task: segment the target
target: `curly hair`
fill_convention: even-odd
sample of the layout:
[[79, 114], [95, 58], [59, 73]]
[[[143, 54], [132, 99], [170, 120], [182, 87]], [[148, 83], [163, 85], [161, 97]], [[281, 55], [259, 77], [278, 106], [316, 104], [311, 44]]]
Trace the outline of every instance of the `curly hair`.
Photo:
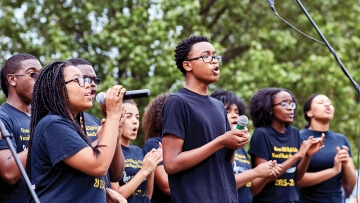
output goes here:
[[[62, 116], [72, 122], [73, 125], [76, 130], [81, 138], [94, 150], [94, 153], [99, 154], [100, 152], [97, 148], [101, 146], [101, 145], [94, 147], [91, 146], [89, 139], [86, 133], [85, 124], [85, 120], [82, 115], [82, 119], [71, 119], [76, 117], [71, 105], [65, 83], [64, 74], [64, 68], [73, 64], [63, 61], [56, 61], [46, 66], [46, 67], [41, 70], [37, 80], [36, 80], [32, 97], [31, 108], [30, 135], [30, 139], [29, 141], [27, 163], [31, 163], [31, 157], [32, 143], [35, 129], [39, 121], [51, 112], [51, 113]], [[31, 175], [31, 164], [26, 164], [28, 175]], [[66, 106], [70, 110], [71, 114], [70, 116], [66, 108]], [[79, 123], [82, 120], [81, 124]]]
[[244, 115], [246, 110], [245, 104], [244, 104], [243, 100], [236, 96], [232, 91], [227, 91], [222, 89], [218, 89], [214, 91], [210, 96], [221, 101], [223, 104], [228, 106], [228, 107], [234, 104], [236, 105], [239, 111], [239, 115]]
[[142, 119], [142, 127], [146, 135], [145, 138], [145, 143], [149, 138], [156, 137], [161, 137], [162, 133], [162, 109], [165, 104], [166, 101], [170, 95], [169, 93], [164, 93], [159, 95], [155, 98], [148, 104], [147, 109]]
[[314, 94], [310, 96], [306, 101], [304, 105], [303, 110], [303, 111], [304, 116], [305, 120], [309, 123], [304, 127], [307, 128], [311, 125], [311, 118], [307, 116], [307, 112], [311, 109], [311, 105], [314, 98], [320, 94]]
[[200, 42], [209, 42], [209, 40], [207, 37], [203, 36], [190, 36], [190, 37], [183, 39], [177, 46], [175, 50], [175, 54], [174, 55], [177, 68], [184, 74], [182, 75], [186, 75], [186, 72], [183, 66], [183, 62], [186, 61], [187, 58], [191, 50], [193, 45]]
[[291, 96], [294, 103], [296, 103], [296, 99], [292, 93], [289, 90], [281, 88], [277, 88], [273, 87], [274, 88], [265, 88], [260, 90], [253, 95], [249, 102], [250, 116], [253, 122], [254, 127], [256, 128], [267, 125], [270, 125], [272, 120], [272, 115], [273, 101], [275, 97], [275, 95], [282, 91], [288, 92]]
[[9, 83], [7, 79], [7, 75], [16, 73], [20, 68], [21, 66], [21, 62], [26, 60], [35, 59], [33, 60], [38, 60], [36, 57], [30, 54], [24, 53], [20, 53], [22, 54], [16, 54], [10, 57], [5, 63], [0, 72], [1, 87], [6, 97], [8, 97], [8, 91]]

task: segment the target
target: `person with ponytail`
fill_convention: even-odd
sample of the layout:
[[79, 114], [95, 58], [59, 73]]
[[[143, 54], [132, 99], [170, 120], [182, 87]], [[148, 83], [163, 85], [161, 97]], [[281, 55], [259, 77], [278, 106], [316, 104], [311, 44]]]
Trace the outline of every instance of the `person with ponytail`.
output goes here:
[[353, 163], [351, 150], [349, 142], [345, 136], [330, 130], [330, 123], [334, 116], [335, 109], [331, 101], [327, 96], [319, 94], [315, 94], [310, 97], [306, 101], [303, 109], [304, 117], [309, 124], [299, 132], [303, 140], [309, 139], [307, 138], [311, 136], [315, 138], [325, 136], [324, 149], [313, 155], [309, 164], [307, 171], [303, 177], [298, 183], [300, 187], [300, 202], [322, 202], [326, 203], [328, 202], [339, 203], [343, 202], [342, 187], [346, 195], [350, 195], [356, 183], [356, 177], [354, 163]]
[[35, 190], [41, 202], [106, 202], [104, 178], [112, 161], [119, 138], [118, 133], [119, 121], [125, 117], [122, 107], [123, 96], [126, 90], [120, 85], [109, 88], [106, 93], [106, 107], [107, 119], [99, 133], [101, 138], [96, 145], [92, 146], [86, 133], [84, 119], [76, 115], [92, 107], [93, 103], [91, 93], [91, 79], [83, 76], [82, 72], [68, 62], [62, 61], [56, 61], [43, 68], [34, 86], [33, 99], [31, 105], [30, 137], [27, 161], [27, 172]]

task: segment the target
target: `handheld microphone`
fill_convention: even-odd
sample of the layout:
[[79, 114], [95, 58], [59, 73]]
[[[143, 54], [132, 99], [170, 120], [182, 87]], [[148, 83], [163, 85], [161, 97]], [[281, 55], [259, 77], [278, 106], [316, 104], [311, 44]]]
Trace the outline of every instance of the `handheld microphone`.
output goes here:
[[[126, 91], [123, 97], [124, 100], [129, 99], [134, 99], [138, 98], [149, 97], [150, 95], [150, 91], [147, 89], [144, 89], [140, 90], [136, 90]], [[103, 104], [105, 104], [106, 97], [106, 93], [105, 92], [101, 92], [97, 94], [96, 99], [97, 102]]]
[[274, 2], [274, 0], [268, 0], [268, 3], [270, 7], [277, 16], [277, 13], [275, 9]]
[[238, 119], [237, 126], [236, 124], [236, 129], [241, 130], [245, 128], [245, 127], [248, 123], [248, 119], [245, 115], [241, 115]]
[[[236, 124], [236, 129], [241, 130], [245, 128], [245, 127], [248, 123], [248, 119], [245, 115], [241, 115], [238, 119], [237, 126]], [[233, 156], [234, 152], [234, 150], [230, 149], [229, 148], [226, 154], [225, 159], [226, 161], [230, 161]]]

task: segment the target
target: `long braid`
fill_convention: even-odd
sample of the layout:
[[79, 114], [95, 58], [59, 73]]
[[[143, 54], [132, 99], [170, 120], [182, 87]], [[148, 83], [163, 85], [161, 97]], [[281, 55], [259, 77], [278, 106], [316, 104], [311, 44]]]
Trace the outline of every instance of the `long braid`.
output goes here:
[[[31, 105], [30, 139], [29, 142], [28, 154], [26, 167], [28, 175], [31, 177], [31, 157], [32, 143], [35, 129], [39, 121], [48, 114], [51, 113], [61, 116], [71, 121], [74, 127], [83, 140], [92, 148], [95, 154], [99, 154], [101, 152], [96, 147], [92, 147], [89, 140], [88, 136], [86, 135], [84, 119], [82, 114], [81, 114], [83, 122], [83, 129], [80, 125], [80, 123], [72, 119], [76, 117], [70, 104], [70, 102], [65, 84], [64, 75], [64, 68], [72, 64], [64, 61], [57, 61], [48, 65], [42, 69], [37, 80], [36, 81], [34, 86], [33, 97]], [[66, 106], [69, 108], [72, 115], [70, 116], [66, 108]], [[64, 100], [66, 101], [64, 104]]]

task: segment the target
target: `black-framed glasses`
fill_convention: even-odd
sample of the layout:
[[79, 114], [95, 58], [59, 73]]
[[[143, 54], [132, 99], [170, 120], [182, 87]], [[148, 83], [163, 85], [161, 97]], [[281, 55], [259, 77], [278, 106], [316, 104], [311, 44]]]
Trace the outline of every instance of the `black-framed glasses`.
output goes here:
[[28, 72], [30, 73], [18, 74], [10, 74], [8, 75], [19, 76], [24, 76], [28, 75], [30, 77], [34, 79], [37, 79], [39, 75], [39, 73], [37, 72]]
[[91, 84], [92, 80], [91, 78], [87, 77], [77, 77], [79, 78], [75, 78], [71, 80], [65, 81], [64, 84], [67, 84], [71, 82], [76, 81], [80, 87], [84, 87], [85, 86], [85, 82], [89, 84]]
[[204, 61], [202, 62], [210, 63], [214, 60], [212, 59], [216, 59], [218, 62], [222, 62], [222, 56], [214, 55], [216, 56], [204, 55], [202, 56], [196, 57], [186, 60], [187, 61], [196, 60], [200, 58]]
[[273, 106], [279, 105], [284, 108], [288, 108], [289, 106], [293, 109], [296, 109], [296, 103], [292, 102], [291, 103], [283, 102], [279, 102], [281, 103], [273, 104]]
[[86, 76], [83, 78], [89, 78], [91, 82], [90, 81], [90, 85], [93, 81], [96, 85], [100, 85], [101, 81], [102, 80], [96, 77], [92, 77]]

